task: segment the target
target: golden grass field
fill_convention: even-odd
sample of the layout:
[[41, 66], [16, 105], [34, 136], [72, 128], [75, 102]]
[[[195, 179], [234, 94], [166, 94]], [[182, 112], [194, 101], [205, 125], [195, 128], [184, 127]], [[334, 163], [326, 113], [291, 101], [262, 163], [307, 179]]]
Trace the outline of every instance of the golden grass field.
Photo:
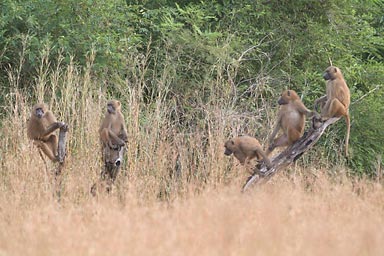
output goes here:
[[[150, 104], [145, 104], [141, 96], [144, 82], [139, 80], [120, 84], [119, 90], [129, 136], [125, 161], [112, 192], [92, 197], [89, 192], [92, 185], [97, 180], [102, 166], [97, 132], [107, 99], [112, 98], [103, 88], [103, 82], [94, 80], [87, 70], [83, 73], [72, 66], [50, 70], [42, 69], [36, 83], [27, 89], [20, 89], [15, 73], [10, 72], [10, 80], [13, 84], [7, 107], [8, 116], [2, 121], [0, 132], [0, 255], [350, 255], [383, 255], [384, 228], [384, 191], [380, 180], [357, 179], [349, 176], [348, 171], [342, 164], [334, 166], [326, 161], [316, 161], [316, 151], [309, 152], [295, 165], [273, 177], [268, 183], [252, 188], [246, 193], [239, 192], [247, 174], [243, 167], [238, 165], [234, 159], [223, 155], [223, 142], [230, 136], [250, 132], [265, 142], [269, 127], [273, 124], [273, 108], [259, 107], [259, 113], [239, 115], [234, 109], [213, 102], [200, 105], [202, 118], [196, 121], [193, 128], [180, 128], [177, 113], [170, 118], [169, 113], [175, 113], [175, 103], [167, 94], [165, 79], [157, 82], [163, 86]], [[27, 138], [25, 129], [30, 109], [35, 102], [44, 100], [60, 120], [69, 124], [66, 166], [61, 178], [60, 199], [56, 195], [52, 172], [56, 166], [48, 162], [47, 170], [36, 149]], [[31, 89], [37, 99], [30, 97]]]
[[300, 174], [276, 176], [268, 183], [242, 194], [239, 190], [240, 185], [237, 181], [232, 184], [206, 188], [200, 193], [186, 192], [183, 197], [176, 197], [168, 201], [159, 200], [154, 197], [144, 199], [138, 193], [140, 186], [146, 186], [143, 181], [138, 181], [136, 177], [130, 177], [120, 190], [116, 189], [109, 195], [103, 195], [93, 198], [87, 193], [89, 180], [84, 173], [73, 172], [66, 177], [64, 193], [59, 204], [54, 198], [38, 169], [33, 169], [10, 180], [10, 187], [1, 186], [0, 207], [0, 255], [256, 255], [382, 255], [382, 241], [384, 241], [384, 193], [381, 185], [374, 182], [362, 181], [353, 183], [345, 179], [332, 182], [320, 172], [310, 182]]

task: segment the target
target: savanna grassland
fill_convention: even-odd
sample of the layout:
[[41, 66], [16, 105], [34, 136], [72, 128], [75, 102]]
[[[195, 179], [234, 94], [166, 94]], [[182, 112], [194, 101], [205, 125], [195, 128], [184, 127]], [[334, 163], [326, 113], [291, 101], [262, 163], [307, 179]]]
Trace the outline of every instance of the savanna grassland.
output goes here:
[[[384, 191], [383, 187], [384, 141], [383, 117], [384, 109], [384, 1], [332, 0], [213, 0], [209, 1], [179, 0], [107, 0], [40, 0], [26, 1], [0, 0], [0, 255], [298, 255], [384, 255]], [[313, 109], [313, 101], [325, 94], [326, 88], [322, 73], [331, 64], [340, 68], [351, 91], [351, 131], [348, 159], [344, 153], [346, 126], [342, 119], [328, 128], [317, 144], [286, 169], [282, 170], [266, 182], [241, 193], [241, 188], [249, 173], [233, 156], [225, 157], [223, 144], [228, 138], [243, 134], [257, 137], [265, 149], [275, 122], [279, 95], [286, 89], [295, 90], [307, 108]], [[98, 129], [109, 98], [121, 101], [128, 134], [125, 157], [115, 184], [108, 195], [101, 188], [95, 197], [90, 194], [91, 186], [99, 180], [102, 166]], [[68, 124], [66, 165], [58, 181], [52, 176], [57, 166], [49, 161], [45, 164], [32, 142], [28, 140], [26, 126], [32, 106], [38, 102], [45, 102], [59, 120]]]
[[60, 203], [56, 202], [49, 191], [45, 190], [41, 175], [30, 179], [20, 176], [12, 180], [18, 184], [1, 194], [0, 246], [2, 255], [180, 255], [289, 255], [335, 255], [381, 255], [384, 233], [381, 227], [384, 223], [383, 214], [383, 191], [381, 186], [367, 182], [360, 182], [353, 185], [347, 180], [332, 183], [321, 174], [309, 187], [301, 175], [289, 179], [281, 176], [276, 178], [271, 182], [246, 194], [240, 194], [237, 184], [226, 186], [209, 187], [199, 194], [188, 193], [187, 198], [178, 197], [169, 202], [159, 201], [153, 198], [143, 200], [137, 191], [148, 189], [145, 179], [139, 181], [133, 178], [125, 182], [124, 186], [110, 195], [92, 199], [86, 192], [89, 177], [72, 173], [67, 175], [64, 194]]
[[[166, 100], [167, 86], [160, 88], [152, 105], [146, 105], [142, 97], [143, 83], [138, 80], [133, 84], [121, 84], [121, 96], [129, 137], [125, 161], [111, 194], [100, 193], [94, 198], [89, 192], [92, 185], [98, 178], [102, 166], [97, 132], [108, 95], [88, 70], [80, 70], [74, 65], [63, 66], [55, 70], [43, 69], [31, 88], [40, 100], [45, 99], [60, 121], [64, 120], [69, 124], [67, 164], [61, 178], [61, 185], [56, 185], [52, 175], [56, 165], [43, 162], [32, 143], [26, 138], [26, 124], [31, 106], [30, 91], [18, 90], [17, 71], [10, 71], [9, 76], [13, 86], [9, 99], [9, 112], [1, 127], [0, 231], [0, 255], [254, 255], [381, 255], [384, 236], [384, 191], [380, 180], [353, 178], [342, 164], [338, 166], [316, 161], [316, 153], [310, 153], [295, 165], [273, 177], [269, 182], [241, 194], [240, 189], [247, 175], [245, 168], [222, 153], [228, 129], [233, 135], [255, 131], [264, 143], [263, 129], [274, 116], [275, 108], [259, 108], [266, 113], [264, 120], [257, 113], [240, 116], [216, 104], [202, 105], [203, 118], [188, 132], [180, 129], [181, 117], [173, 116], [173, 100]], [[55, 193], [60, 190], [60, 197]]]

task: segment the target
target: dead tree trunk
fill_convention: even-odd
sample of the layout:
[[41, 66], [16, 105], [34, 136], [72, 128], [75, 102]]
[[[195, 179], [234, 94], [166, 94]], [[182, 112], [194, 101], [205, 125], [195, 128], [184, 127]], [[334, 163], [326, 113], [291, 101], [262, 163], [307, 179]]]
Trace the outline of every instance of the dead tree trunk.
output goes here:
[[54, 187], [55, 195], [57, 196], [58, 200], [59, 201], [60, 201], [62, 188], [62, 181], [63, 177], [61, 177], [61, 174], [65, 166], [66, 146], [66, 137], [68, 129], [68, 127], [65, 123], [65, 125], [61, 127], [59, 131], [58, 152], [58, 158], [59, 164], [55, 170], [54, 183]]
[[64, 163], [66, 152], [66, 136], [68, 128], [67, 125], [64, 125], [64, 126], [60, 128], [59, 135], [58, 149], [58, 153], [59, 163], [62, 164]]
[[341, 118], [331, 118], [324, 122], [318, 129], [309, 128], [299, 140], [279, 154], [272, 159], [271, 160], [272, 164], [272, 168], [268, 168], [263, 162], [259, 169], [256, 169], [253, 175], [249, 177], [243, 187], [242, 192], [246, 191], [252, 184], [256, 184], [262, 181], [266, 181], [280, 170], [286, 167], [298, 159], [302, 154], [310, 149], [319, 139], [324, 132], [327, 127], [332, 124], [339, 120]]

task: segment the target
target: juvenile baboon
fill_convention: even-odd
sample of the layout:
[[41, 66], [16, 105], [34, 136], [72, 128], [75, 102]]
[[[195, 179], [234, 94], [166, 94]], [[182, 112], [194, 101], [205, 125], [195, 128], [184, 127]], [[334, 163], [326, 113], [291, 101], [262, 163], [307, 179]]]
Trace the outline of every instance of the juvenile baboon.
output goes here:
[[106, 113], [99, 130], [100, 139], [104, 146], [108, 145], [109, 147], [124, 146], [128, 138], [124, 118], [121, 112], [121, 105], [119, 101], [115, 100], [110, 100], [107, 104], [107, 109]]
[[330, 118], [335, 117], [345, 117], [347, 128], [347, 132], [345, 142], [345, 155], [348, 156], [348, 147], [350, 131], [350, 118], [349, 114], [350, 96], [350, 91], [344, 79], [343, 75], [341, 71], [338, 67], [333, 66], [329, 66], [325, 71], [323, 77], [326, 81], [326, 95], [320, 98], [315, 101], [314, 105], [315, 111], [320, 103], [321, 111], [321, 121], [324, 121]]
[[256, 138], [244, 135], [242, 136], [236, 137], [225, 142], [224, 146], [225, 150], [224, 154], [228, 156], [233, 153], [235, 157], [239, 160], [239, 162], [243, 165], [251, 160], [255, 158], [258, 160], [263, 160], [269, 168], [271, 167], [271, 163], [269, 159], [263, 150], [261, 145]]
[[52, 112], [48, 110], [47, 106], [43, 103], [39, 103], [33, 106], [30, 117], [27, 124], [27, 135], [29, 139], [33, 140], [35, 145], [44, 152], [46, 156], [54, 162], [59, 161], [58, 156], [58, 138], [53, 132], [57, 129], [64, 127], [66, 128], [66, 124], [62, 122], [58, 122]]
[[[266, 154], [269, 155], [276, 147], [280, 147], [292, 145], [295, 142], [303, 135], [306, 116], [311, 116], [315, 113], [306, 108], [297, 94], [294, 90], [287, 90], [283, 92], [278, 100], [280, 107], [278, 114], [277, 122], [275, 127], [269, 139], [269, 146]], [[276, 134], [281, 128], [283, 134], [275, 139]]]

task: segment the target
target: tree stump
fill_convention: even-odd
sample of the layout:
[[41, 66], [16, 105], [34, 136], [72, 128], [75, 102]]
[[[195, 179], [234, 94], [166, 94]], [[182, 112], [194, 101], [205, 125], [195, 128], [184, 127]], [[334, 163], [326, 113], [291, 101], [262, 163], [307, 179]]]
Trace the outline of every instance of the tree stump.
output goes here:
[[286, 167], [297, 160], [304, 153], [310, 149], [320, 138], [324, 132], [327, 127], [332, 124], [339, 120], [341, 118], [337, 118], [331, 118], [323, 123], [316, 130], [312, 127], [308, 129], [300, 139], [292, 145], [287, 148], [282, 152], [271, 159], [272, 164], [272, 168], [268, 168], [263, 162], [258, 169], [256, 167], [253, 173], [247, 180], [242, 189], [243, 193], [252, 186], [262, 181], [266, 181], [280, 170]]
[[59, 164], [63, 164], [65, 159], [66, 153], [66, 137], [68, 129], [68, 127], [69, 126], [65, 125], [61, 127], [59, 133], [58, 151]]

